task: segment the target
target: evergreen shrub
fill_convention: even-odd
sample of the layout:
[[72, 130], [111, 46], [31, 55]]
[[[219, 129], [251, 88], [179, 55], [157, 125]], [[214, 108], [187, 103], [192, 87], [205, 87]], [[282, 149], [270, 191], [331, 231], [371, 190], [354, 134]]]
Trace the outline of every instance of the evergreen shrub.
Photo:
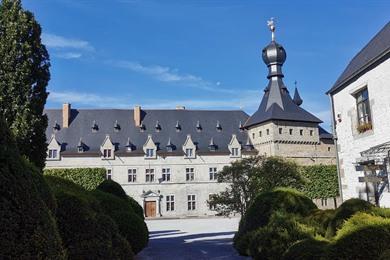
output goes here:
[[359, 199], [353, 198], [355, 199], [350, 199], [341, 204], [340, 207], [335, 210], [334, 215], [330, 221], [326, 232], [326, 237], [329, 238], [333, 237], [336, 233], [338, 229], [342, 226], [345, 220], [346, 220], [356, 213], [362, 211], [369, 211], [373, 209], [374, 207], [372, 204], [366, 201]]
[[102, 183], [106, 180], [106, 169], [102, 168], [58, 168], [54, 169], [45, 169], [44, 172], [45, 175], [54, 176], [69, 180], [79, 185], [85, 189], [90, 191], [95, 189]]
[[330, 259], [378, 259], [381, 255], [385, 254], [385, 251], [389, 249], [390, 241], [390, 219], [383, 218], [378, 216], [375, 216], [362, 212], [356, 214], [346, 221], [338, 232], [334, 239], [335, 239], [330, 248]]
[[115, 221], [105, 214], [98, 200], [89, 192], [73, 182], [57, 177], [45, 175], [45, 178], [51, 187], [57, 199], [57, 207], [56, 216], [59, 230], [70, 259], [131, 259], [133, 255], [130, 245], [120, 234]]
[[129, 199], [127, 197], [123, 198], [118, 197], [109, 193], [104, 192], [97, 190], [92, 192], [99, 202], [105, 213], [111, 217], [116, 223], [119, 229], [120, 234], [127, 239], [132, 248], [135, 255], [147, 246], [149, 233], [146, 225], [143, 219], [136, 214], [133, 209]]
[[121, 185], [114, 181], [110, 180], [106, 180], [100, 184], [97, 188], [97, 190], [100, 190], [111, 194], [123, 199], [127, 200], [130, 204], [133, 210], [140, 218], [144, 219], [143, 209], [141, 205], [139, 205], [137, 201], [135, 201], [132, 197], [128, 196], [121, 186]]
[[42, 175], [34, 171], [26, 161], [21, 158], [16, 143], [5, 122], [0, 117], [0, 252], [1, 258], [8, 259], [64, 259], [66, 255], [59, 234], [55, 220], [48, 207], [55, 208], [55, 204], [52, 198], [49, 190], [43, 191], [46, 186], [44, 181]]
[[325, 240], [319, 240], [312, 238], [307, 239], [301, 240], [295, 243], [291, 246], [288, 249], [285, 253], [282, 259], [285, 260], [329, 260], [327, 250], [329, 242]]

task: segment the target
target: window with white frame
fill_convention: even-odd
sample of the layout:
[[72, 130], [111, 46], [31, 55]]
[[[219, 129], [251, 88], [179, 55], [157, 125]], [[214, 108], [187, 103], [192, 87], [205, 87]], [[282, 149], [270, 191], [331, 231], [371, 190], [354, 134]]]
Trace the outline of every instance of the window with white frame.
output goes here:
[[[209, 209], [214, 211], [215, 209], [216, 211], [216, 205], [214, 204], [212, 205], [209, 203]], [[209, 194], [209, 202], [213, 199], [211, 198], [216, 194]]]
[[137, 170], [135, 169], [128, 169], [128, 182], [136, 182], [137, 180]]
[[154, 169], [145, 169], [145, 182], [154, 182], [154, 178], [155, 174], [154, 173]]
[[191, 158], [193, 157], [193, 148], [186, 148], [185, 151], [186, 157]]
[[146, 150], [146, 155], [144, 155], [148, 158], [150, 158], [154, 157], [154, 149], [148, 148]]
[[171, 173], [170, 168], [163, 168], [162, 171], [162, 181], [166, 182], [170, 182], [171, 180]]
[[195, 210], [196, 208], [196, 196], [194, 195], [188, 195], [187, 198], [188, 210], [191, 211]]
[[194, 168], [186, 168], [186, 181], [194, 181]]
[[106, 179], [108, 180], [112, 180], [112, 169], [106, 169]]
[[49, 149], [48, 152], [48, 158], [51, 159], [56, 159], [58, 156], [58, 150], [56, 149]]
[[236, 157], [238, 157], [240, 155], [239, 152], [239, 148], [232, 148], [231, 151], [231, 156]]
[[210, 167], [209, 170], [209, 180], [217, 180], [217, 168], [215, 167]]
[[166, 211], [173, 211], [175, 210], [175, 206], [174, 195], [169, 195], [167, 196], [166, 197]]
[[371, 116], [369, 98], [368, 90], [369, 89], [365, 88], [364, 89], [355, 94], [357, 108], [358, 124], [359, 126], [369, 124], [371, 124]]
[[112, 149], [103, 149], [103, 158], [112, 158]]

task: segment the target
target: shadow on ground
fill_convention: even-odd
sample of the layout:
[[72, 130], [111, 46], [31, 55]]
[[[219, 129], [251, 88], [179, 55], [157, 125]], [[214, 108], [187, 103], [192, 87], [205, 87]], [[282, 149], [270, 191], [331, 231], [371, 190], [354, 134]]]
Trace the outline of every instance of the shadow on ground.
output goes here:
[[139, 260], [159, 259], [164, 260], [182, 259], [185, 260], [198, 259], [221, 259], [225, 260], [236, 259], [246, 259], [238, 255], [232, 246], [232, 239], [235, 232], [224, 232], [210, 233], [190, 234], [177, 230], [164, 230], [162, 231], [158, 231], [150, 232], [150, 239], [148, 247], [141, 252], [135, 259]]

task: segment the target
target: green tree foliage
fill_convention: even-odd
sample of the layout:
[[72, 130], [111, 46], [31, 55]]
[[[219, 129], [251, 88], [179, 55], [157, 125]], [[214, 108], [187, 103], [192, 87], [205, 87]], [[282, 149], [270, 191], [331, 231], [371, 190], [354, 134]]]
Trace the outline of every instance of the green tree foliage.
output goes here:
[[70, 259], [131, 259], [133, 255], [130, 245], [120, 233], [117, 225], [113, 219], [105, 213], [98, 199], [96, 199], [93, 193], [84, 189], [80, 186], [68, 180], [52, 176], [45, 176], [46, 180], [54, 191], [58, 206], [56, 216], [59, 230]]
[[103, 168], [59, 168], [57, 169], [45, 169], [44, 172], [45, 175], [54, 176], [69, 180], [81, 186], [87, 190], [94, 190], [102, 183], [106, 180], [106, 170]]
[[337, 169], [336, 165], [315, 165], [311, 166], [300, 166], [301, 173], [307, 181], [302, 190], [307, 196], [313, 199], [324, 198], [333, 198], [339, 196], [338, 178], [337, 173]]
[[211, 197], [209, 204], [215, 207], [218, 212], [223, 215], [228, 215], [232, 213], [237, 212], [244, 215], [251, 202], [256, 196], [262, 192], [269, 191], [277, 187], [283, 187], [302, 188], [304, 181], [300, 174], [299, 168], [297, 164], [277, 157], [257, 157], [244, 158], [234, 162], [229, 166], [225, 166], [222, 171], [218, 173], [218, 182], [225, 182], [230, 183], [229, 187], [224, 191]]
[[42, 169], [45, 164], [46, 152], [47, 146], [45, 133], [47, 126], [47, 118], [43, 113], [44, 106], [46, 102], [47, 96], [46, 87], [50, 78], [49, 68], [50, 66], [48, 53], [45, 47], [41, 42], [41, 30], [40, 26], [35, 19], [32, 13], [23, 9], [20, 0], [2, 0], [0, 7], [0, 109], [0, 113], [5, 119], [11, 130], [15, 136], [21, 154], [25, 156], [38, 167]]
[[21, 158], [16, 143], [5, 122], [0, 119], [0, 252], [1, 258], [12, 259], [63, 259], [65, 254], [55, 221], [48, 207], [55, 209], [55, 203], [45, 183], [41, 174], [36, 173], [29, 164]]

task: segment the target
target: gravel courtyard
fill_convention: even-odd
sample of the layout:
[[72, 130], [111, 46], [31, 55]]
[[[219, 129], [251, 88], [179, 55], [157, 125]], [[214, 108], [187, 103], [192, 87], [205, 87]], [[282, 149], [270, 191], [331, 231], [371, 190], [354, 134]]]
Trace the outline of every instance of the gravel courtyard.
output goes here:
[[232, 246], [232, 239], [238, 227], [239, 218], [202, 218], [198, 219], [170, 219], [146, 220], [150, 233], [150, 237], [149, 246], [142, 251], [136, 258], [137, 260], [164, 259], [220, 259], [228, 260], [233, 259], [247, 259], [238, 255]]

